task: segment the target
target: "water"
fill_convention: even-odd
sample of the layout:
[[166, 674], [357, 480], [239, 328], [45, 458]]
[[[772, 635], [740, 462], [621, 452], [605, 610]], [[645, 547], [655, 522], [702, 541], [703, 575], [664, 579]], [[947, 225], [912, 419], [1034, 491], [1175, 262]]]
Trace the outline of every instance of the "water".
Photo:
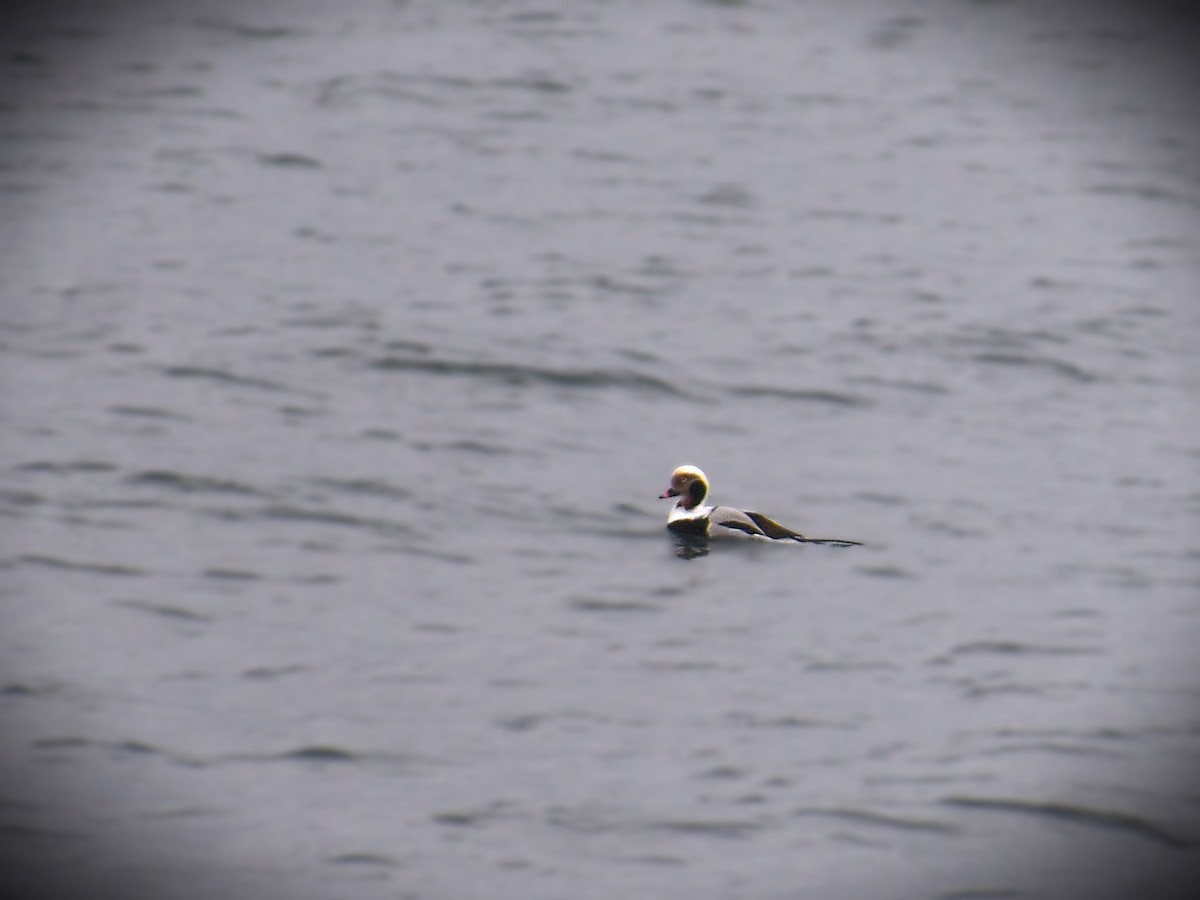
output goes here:
[[[4, 858], [7, 870], [43, 889], [86, 884], [92, 896], [438, 898], [1131, 896], [1189, 873], [1197, 858], [1198, 458], [1196, 72], [1163, 22], [1144, 11], [985, 3], [598, 2], [565, 7], [525, 3], [261, 3], [172, 4], [29, 17], [5, 37], [0, 462]], [[702, 559], [676, 559], [656, 496], [681, 462], [705, 467], [717, 501], [757, 508], [804, 532], [863, 540], [865, 547], [719, 547]]]

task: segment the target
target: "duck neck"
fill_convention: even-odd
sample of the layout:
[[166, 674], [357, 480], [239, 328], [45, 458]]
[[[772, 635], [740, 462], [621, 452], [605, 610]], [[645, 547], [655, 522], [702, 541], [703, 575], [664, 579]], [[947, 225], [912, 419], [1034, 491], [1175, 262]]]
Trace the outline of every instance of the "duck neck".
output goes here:
[[689, 505], [689, 498], [685, 497], [679, 500], [672, 509], [669, 515], [669, 521], [674, 521], [690, 519], [703, 519], [710, 514], [712, 507], [698, 502]]

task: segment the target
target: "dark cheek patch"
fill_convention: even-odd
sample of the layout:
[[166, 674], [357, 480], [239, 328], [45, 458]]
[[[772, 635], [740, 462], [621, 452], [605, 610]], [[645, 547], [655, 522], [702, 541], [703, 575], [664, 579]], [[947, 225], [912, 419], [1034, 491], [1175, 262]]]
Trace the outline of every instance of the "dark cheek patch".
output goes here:
[[696, 479], [688, 486], [689, 508], [693, 508], [702, 502], [707, 492], [706, 486], [702, 480]]

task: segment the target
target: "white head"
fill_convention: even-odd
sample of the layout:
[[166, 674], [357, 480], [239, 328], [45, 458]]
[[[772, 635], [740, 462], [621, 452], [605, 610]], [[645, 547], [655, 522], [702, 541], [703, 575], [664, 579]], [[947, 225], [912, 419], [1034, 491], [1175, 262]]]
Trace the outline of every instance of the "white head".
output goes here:
[[708, 494], [709, 486], [707, 478], [703, 471], [694, 465], [682, 465], [675, 469], [671, 476], [669, 488], [660, 495], [660, 499], [678, 497], [676, 507], [686, 510], [692, 510], [702, 505]]

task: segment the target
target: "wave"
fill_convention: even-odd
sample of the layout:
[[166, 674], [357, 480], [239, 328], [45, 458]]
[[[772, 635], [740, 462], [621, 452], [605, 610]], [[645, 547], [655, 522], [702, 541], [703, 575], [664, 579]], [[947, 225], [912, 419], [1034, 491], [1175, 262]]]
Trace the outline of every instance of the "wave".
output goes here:
[[186, 474], [164, 470], [146, 470], [127, 477], [126, 482], [133, 485], [160, 487], [186, 493], [230, 493], [251, 496], [262, 496], [261, 492], [250, 487], [234, 481], [207, 476]]
[[18, 563], [36, 565], [56, 569], [82, 573], [130, 577], [138, 577], [148, 574], [145, 570], [125, 565], [89, 562], [66, 559], [54, 556], [35, 554], [23, 554], [16, 559]]
[[1118, 811], [1096, 809], [1068, 804], [1037, 802], [1005, 798], [965, 796], [952, 796], [941, 799], [940, 803], [957, 807], [1013, 813], [1070, 822], [1090, 827], [1122, 831], [1151, 840], [1157, 843], [1180, 849], [1191, 848], [1192, 843], [1152, 822], [1137, 815]]
[[978, 353], [974, 358], [977, 363], [1039, 369], [1081, 383], [1091, 383], [1099, 380], [1099, 376], [1071, 362], [1050, 357], [1010, 352], [993, 352]]
[[958, 644], [950, 648], [948, 652], [937, 658], [936, 662], [949, 662], [955, 657], [969, 655], [1034, 656], [1060, 656], [1095, 655], [1102, 652], [1093, 647], [1044, 644], [1033, 644], [1010, 640], [980, 640]]
[[685, 392], [665, 380], [641, 373], [623, 370], [551, 368], [512, 363], [456, 360], [391, 355], [374, 361], [371, 368], [386, 371], [411, 371], [437, 375], [480, 378], [510, 384], [539, 383], [557, 387], [588, 388], [622, 388], [674, 396], [686, 396]]
[[209, 380], [236, 386], [254, 388], [263, 390], [285, 392], [290, 390], [282, 384], [267, 379], [238, 375], [224, 370], [193, 366], [168, 366], [163, 368], [163, 373], [169, 377], [180, 379], [196, 379]]
[[872, 405], [871, 401], [857, 395], [830, 390], [794, 388], [756, 385], [737, 385], [727, 388], [727, 392], [732, 395], [749, 398], [771, 398], [820, 403], [848, 407], [866, 407]]
[[960, 833], [960, 829], [949, 824], [933, 820], [915, 819], [883, 814], [867, 810], [833, 807], [807, 807], [796, 810], [795, 815], [803, 817], [823, 817], [839, 819], [857, 824], [883, 827], [906, 831], [937, 833], [951, 835]]

